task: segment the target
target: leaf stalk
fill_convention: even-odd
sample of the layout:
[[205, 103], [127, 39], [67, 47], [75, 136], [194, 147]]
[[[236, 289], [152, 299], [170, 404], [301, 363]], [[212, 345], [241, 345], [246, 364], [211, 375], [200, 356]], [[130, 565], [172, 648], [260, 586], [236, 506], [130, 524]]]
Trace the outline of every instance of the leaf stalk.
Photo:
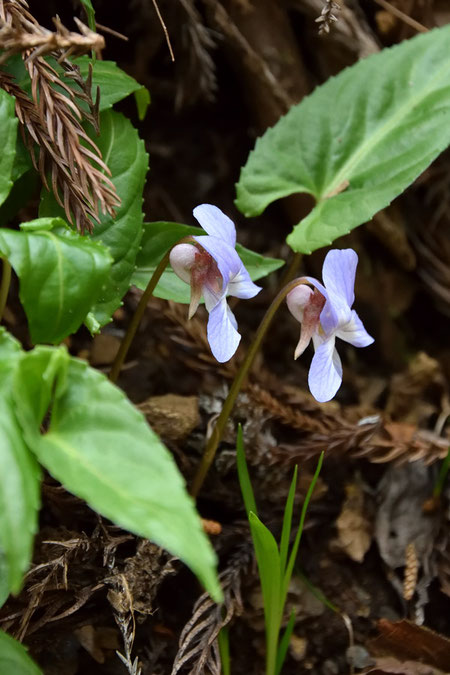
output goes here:
[[209, 439], [190, 490], [193, 497], [197, 497], [214, 458], [219, 444], [222, 438], [226, 424], [243, 383], [252, 365], [265, 336], [281, 304], [291, 290], [299, 285], [308, 283], [306, 277], [300, 277], [286, 284], [279, 292], [272, 302], [265, 314], [256, 332], [255, 336], [230, 388], [228, 395]]
[[169, 261], [170, 253], [175, 246], [182, 243], [195, 243], [195, 239], [191, 236], [187, 236], [175, 243], [166, 253], [159, 263], [149, 281], [146, 288], [141, 297], [126, 333], [121, 343], [109, 374], [109, 380], [114, 383], [116, 382], [120, 373], [123, 364], [135, 335], [143, 316], [149, 300], [153, 293]]

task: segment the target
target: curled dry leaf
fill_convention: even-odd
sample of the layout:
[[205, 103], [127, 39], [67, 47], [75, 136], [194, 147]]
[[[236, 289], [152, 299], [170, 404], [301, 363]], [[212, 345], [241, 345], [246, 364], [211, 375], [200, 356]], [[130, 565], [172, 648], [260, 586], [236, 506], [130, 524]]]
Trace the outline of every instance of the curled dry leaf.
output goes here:
[[[450, 672], [450, 640], [435, 632], [406, 620], [392, 622], [386, 619], [382, 619], [377, 623], [380, 635], [369, 643], [369, 647], [372, 654], [379, 657], [392, 657], [397, 660], [411, 662], [421, 662], [429, 667], [428, 673], [435, 675], [437, 669], [445, 673]], [[426, 671], [416, 670], [405, 671], [387, 670], [387, 672], [400, 673], [400, 672], [413, 675], [426, 675]]]
[[362, 562], [366, 553], [370, 547], [372, 539], [372, 524], [367, 515], [364, 502], [364, 494], [361, 486], [356, 484], [346, 485], [346, 497], [340, 514], [337, 519], [336, 524], [338, 533], [337, 546], [353, 560], [357, 562]]

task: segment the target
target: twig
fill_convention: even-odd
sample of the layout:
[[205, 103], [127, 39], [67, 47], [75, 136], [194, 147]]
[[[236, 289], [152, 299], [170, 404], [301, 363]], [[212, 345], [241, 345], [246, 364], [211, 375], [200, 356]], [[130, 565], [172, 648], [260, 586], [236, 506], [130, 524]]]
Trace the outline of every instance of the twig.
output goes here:
[[160, 11], [156, 0], [152, 0], [152, 2], [163, 30], [170, 55], [172, 62], [174, 62], [175, 58], [171, 43], [169, 34], [167, 28]]
[[413, 28], [419, 32], [427, 32], [430, 30], [419, 22], [412, 18], [408, 15], [396, 7], [386, 0], [374, 0], [376, 3], [395, 16], [400, 19], [408, 25]]

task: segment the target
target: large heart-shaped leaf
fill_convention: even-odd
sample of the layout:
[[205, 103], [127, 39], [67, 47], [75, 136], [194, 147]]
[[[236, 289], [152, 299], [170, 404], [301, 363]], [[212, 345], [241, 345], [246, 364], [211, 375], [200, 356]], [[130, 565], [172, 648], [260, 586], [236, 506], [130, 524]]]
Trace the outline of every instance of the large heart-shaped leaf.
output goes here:
[[[106, 377], [83, 362], [68, 356], [63, 348], [40, 347], [25, 355], [20, 362], [15, 383], [18, 411], [28, 443], [41, 463], [72, 492], [85, 500], [94, 509], [117, 524], [166, 548], [189, 565], [216, 599], [221, 598], [215, 570], [215, 555], [203, 530], [192, 499], [187, 493], [184, 482], [171, 455], [148, 425], [144, 417]], [[49, 406], [51, 410], [50, 422], [45, 434], [40, 433], [41, 422]]]
[[363, 60], [332, 78], [293, 108], [258, 140], [241, 174], [237, 189], [237, 206], [247, 217], [259, 214], [274, 200], [298, 192], [311, 193], [318, 203], [306, 218], [296, 226], [287, 241], [294, 250], [307, 253], [328, 244], [369, 219], [406, 188], [450, 142], [450, 25], [419, 36]]
[[[191, 235], [202, 235], [206, 233], [200, 228], [172, 222], [155, 222], [144, 224], [144, 228], [141, 245], [136, 262], [136, 268], [131, 281], [139, 288], [144, 289], [160, 261], [168, 250], [182, 238]], [[190, 287], [177, 277], [169, 265], [163, 274], [154, 292], [155, 296], [186, 304], [190, 303]], [[266, 257], [251, 251], [238, 244], [236, 248], [253, 281], [257, 280], [269, 274], [284, 264], [282, 260]]]
[[[130, 284], [142, 235], [143, 216], [142, 211], [142, 197], [145, 178], [148, 167], [148, 156], [143, 142], [128, 119], [115, 111], [107, 111], [101, 115], [101, 136], [95, 140], [102, 153], [105, 162], [111, 170], [112, 178], [121, 202], [114, 219], [110, 215], [101, 216], [101, 222], [96, 224], [91, 240], [99, 242], [107, 246], [114, 260], [107, 283], [102, 289], [93, 303], [92, 315], [100, 326], [109, 322], [113, 313], [118, 307]], [[40, 215], [45, 216], [62, 215], [62, 209], [51, 194], [43, 189], [41, 196]]]
[[42, 675], [42, 671], [38, 667], [29, 657], [25, 648], [22, 644], [4, 632], [0, 630], [0, 672], [4, 675]]
[[107, 282], [112, 260], [106, 248], [74, 232], [59, 218], [42, 218], [22, 225], [22, 231], [0, 229], [0, 253], [10, 261], [20, 280], [20, 297], [28, 318], [31, 336], [34, 342], [58, 343], [78, 329], [85, 319], [99, 291]]
[[[0, 444], [0, 549], [2, 581], [0, 594], [3, 601], [7, 592], [17, 593], [21, 588], [23, 576], [30, 564], [34, 535], [36, 531], [40, 489], [40, 471], [35, 458], [30, 452], [24, 441], [22, 431], [15, 414], [16, 404], [12, 395], [12, 383], [14, 374], [23, 353], [19, 344], [4, 329], [0, 327], [0, 423], [1, 427]], [[9, 672], [1, 669], [1, 645], [0, 648], [0, 672]]]

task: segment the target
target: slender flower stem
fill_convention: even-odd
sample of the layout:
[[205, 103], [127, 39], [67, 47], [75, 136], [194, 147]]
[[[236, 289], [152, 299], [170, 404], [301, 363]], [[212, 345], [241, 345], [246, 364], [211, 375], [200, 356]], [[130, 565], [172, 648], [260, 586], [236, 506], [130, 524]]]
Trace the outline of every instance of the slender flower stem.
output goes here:
[[278, 309], [289, 292], [298, 285], [308, 283], [304, 276], [293, 280], [281, 289], [270, 305], [259, 326], [247, 353], [232, 384], [219, 416], [207, 444], [198, 469], [193, 481], [190, 491], [193, 497], [197, 497], [206, 476], [213, 461], [219, 444], [222, 438], [225, 427], [243, 383], [253, 363], [255, 357]]
[[109, 376], [110, 381], [114, 383], [116, 382], [127, 354], [135, 335], [146, 308], [147, 304], [169, 261], [170, 253], [173, 247], [181, 243], [195, 243], [195, 239], [191, 236], [187, 236], [178, 241], [169, 249], [160, 262], [154, 272], [144, 292], [141, 297], [131, 321], [113, 363]]
[[11, 276], [11, 266], [8, 260], [4, 258], [2, 260], [3, 265], [2, 270], [2, 275], [0, 287], [0, 321], [3, 317], [3, 314], [5, 309], [10, 286]]

